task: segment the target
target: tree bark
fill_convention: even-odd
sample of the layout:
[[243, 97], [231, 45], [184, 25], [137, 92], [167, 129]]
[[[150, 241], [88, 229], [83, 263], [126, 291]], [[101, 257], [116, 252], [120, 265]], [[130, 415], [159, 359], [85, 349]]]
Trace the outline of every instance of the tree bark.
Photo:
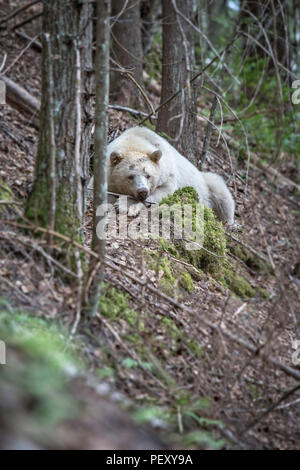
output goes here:
[[[89, 71], [91, 67], [92, 33], [91, 21], [92, 17], [92, 5], [87, 2], [76, 2], [68, 0], [54, 0], [50, 2], [44, 2], [43, 25], [42, 82], [42, 92], [40, 116], [39, 141], [36, 162], [34, 183], [26, 205], [25, 216], [43, 227], [47, 227], [52, 213], [53, 203], [56, 208], [54, 216], [54, 227], [56, 231], [78, 239], [79, 237], [78, 229], [82, 223], [85, 195], [84, 187], [88, 176], [88, 164], [91, 124], [89, 113], [91, 109], [91, 77]], [[54, 129], [54, 142], [52, 142], [50, 129], [52, 124]], [[54, 150], [55, 170], [51, 158]], [[51, 93], [51, 83], [52, 79], [54, 85]], [[53, 193], [53, 180], [56, 188]], [[47, 36], [49, 43], [47, 47]]]
[[[193, 0], [163, 0], [163, 67], [162, 86], [161, 103], [184, 86], [186, 82], [190, 79], [194, 66], [194, 43], [193, 32], [191, 28], [181, 15], [176, 12], [176, 8], [181, 14], [191, 19], [193, 11]], [[171, 139], [178, 150], [194, 164], [198, 161], [198, 153], [196, 117], [196, 86], [192, 83], [174, 99], [160, 110], [158, 117], [156, 132], [166, 133]]]
[[106, 238], [98, 238], [97, 229], [99, 222], [103, 223], [105, 215], [104, 210], [99, 217], [96, 210], [100, 207], [104, 207], [107, 201], [107, 146], [108, 124], [108, 118], [107, 114], [109, 101], [109, 59], [110, 25], [109, 21], [110, 11], [110, 0], [97, 0], [96, 50], [95, 67], [96, 94], [95, 145], [94, 168], [94, 175], [93, 226], [92, 249], [99, 254], [100, 266], [94, 266], [98, 263], [97, 259], [90, 267], [90, 273], [96, 272], [90, 289], [89, 298], [89, 304], [86, 308], [86, 312], [91, 316], [95, 316], [97, 314], [101, 292], [101, 286], [104, 276], [104, 262], [106, 243]]
[[151, 49], [154, 36], [157, 32], [159, 28], [159, 18], [161, 15], [161, 0], [141, 0], [141, 23], [142, 41], [143, 51], [144, 55], [148, 54]]
[[[140, 0], [128, 0], [126, 7], [122, 12], [125, 3], [118, 0], [112, 0], [112, 14], [114, 18], [112, 32], [112, 58], [120, 64], [124, 68], [132, 72], [134, 78], [138, 84], [142, 85], [143, 58], [140, 6]], [[141, 95], [137, 88], [125, 75], [123, 76], [116, 72], [112, 78], [112, 92], [118, 100], [118, 103], [127, 106], [140, 106], [142, 102]]]

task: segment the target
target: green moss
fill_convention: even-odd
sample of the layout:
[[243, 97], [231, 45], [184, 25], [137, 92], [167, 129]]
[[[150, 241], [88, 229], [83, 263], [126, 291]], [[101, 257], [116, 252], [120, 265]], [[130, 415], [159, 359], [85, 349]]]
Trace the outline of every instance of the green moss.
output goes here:
[[76, 350], [71, 344], [68, 348], [68, 339], [66, 332], [52, 322], [12, 310], [7, 311], [4, 302], [0, 307], [0, 338], [6, 344], [7, 366], [2, 366], [2, 371], [0, 377], [0, 389], [13, 394], [20, 403], [31, 403], [28, 407], [24, 406], [23, 419], [27, 426], [42, 426], [43, 432], [62, 420], [76, 415], [79, 411], [78, 403], [73, 398], [68, 387], [69, 373], [73, 373], [80, 365], [79, 361], [74, 359]]
[[199, 358], [203, 358], [204, 354], [204, 352], [203, 348], [199, 342], [194, 339], [187, 339], [186, 343], [188, 348], [190, 349], [195, 356]]
[[10, 187], [0, 178], [0, 200], [13, 201], [14, 197], [13, 198], [13, 193]]
[[165, 204], [169, 205], [178, 204], [190, 204], [194, 205], [194, 204], [199, 202], [198, 194], [197, 194], [196, 190], [192, 187], [186, 187], [177, 190], [173, 193], [162, 199], [162, 200], [159, 205]]
[[138, 314], [134, 310], [130, 308], [128, 302], [129, 296], [118, 289], [104, 282], [102, 288], [102, 293], [99, 306], [100, 308], [100, 312], [102, 315], [111, 319], [119, 321], [121, 319], [125, 319], [131, 327], [135, 327], [138, 322]]
[[187, 250], [182, 240], [174, 240], [174, 249], [179, 253], [191, 264], [197, 268], [202, 269], [208, 272], [213, 273], [222, 271], [223, 262], [226, 256], [226, 240], [225, 231], [222, 223], [215, 216], [212, 210], [204, 205], [203, 211], [199, 211], [203, 216], [203, 220], [196, 219], [197, 216], [196, 207], [199, 203], [198, 195], [194, 188], [190, 187], [186, 187], [178, 190], [161, 201], [160, 205], [166, 204], [167, 206], [180, 205], [188, 204], [192, 206], [192, 227], [193, 231], [203, 228], [203, 249]]
[[164, 328], [164, 333], [170, 338], [176, 341], [181, 338], [182, 334], [182, 331], [181, 331], [173, 320], [167, 317], [166, 317], [164, 318], [163, 318], [161, 323]]
[[190, 274], [186, 272], [185, 272], [183, 273], [182, 273], [179, 280], [179, 284], [186, 292], [191, 293], [194, 289], [194, 284], [192, 278]]
[[[0, 178], [0, 200], [12, 202], [15, 199], [12, 191], [10, 187]], [[0, 204], [0, 214], [3, 216], [9, 211], [10, 205]]]
[[174, 295], [174, 291], [176, 280], [177, 278], [180, 287], [190, 294], [194, 289], [194, 285], [192, 277], [183, 266], [170, 259], [161, 252], [166, 251], [174, 256], [178, 258], [178, 254], [176, 249], [166, 241], [160, 238], [159, 243], [160, 252], [148, 252], [146, 259], [149, 268], [155, 270], [160, 276], [158, 283], [160, 287], [167, 295], [172, 296]]
[[272, 273], [273, 269], [270, 264], [262, 260], [249, 251], [246, 247], [235, 243], [232, 241], [228, 241], [228, 250], [235, 256], [241, 260], [251, 269], [255, 271], [259, 272], [263, 274]]
[[266, 289], [262, 288], [261, 289], [260, 287], [256, 289], [259, 295], [260, 296], [264, 298], [264, 299], [268, 299], [270, 296], [269, 292]]
[[[70, 190], [69, 182], [61, 182], [56, 190], [56, 199], [55, 222], [54, 227], [56, 231], [67, 236], [80, 243], [82, 242], [82, 238], [79, 229], [81, 222], [78, 218], [78, 215], [76, 205], [72, 198]], [[46, 173], [44, 171], [35, 181], [27, 202], [25, 206], [25, 217], [42, 227], [47, 227], [49, 223], [50, 205], [50, 196], [49, 184]], [[61, 240], [58, 241], [61, 245]]]
[[237, 273], [228, 265], [223, 268], [222, 278], [221, 276], [219, 280], [223, 283], [223, 285], [231, 290], [238, 296], [243, 298], [250, 297], [255, 297], [255, 290], [251, 286], [249, 282], [243, 277]]
[[174, 297], [174, 291], [175, 293], [174, 287], [174, 283], [172, 283], [167, 279], [163, 277], [160, 280], [159, 278], [158, 284], [161, 290], [167, 295], [171, 297]]
[[178, 257], [178, 252], [173, 244], [170, 243], [166, 240], [160, 237], [158, 240], [158, 247], [161, 252], [167, 252], [171, 255], [175, 257]]
[[[194, 232], [198, 228], [203, 227], [203, 247], [198, 249], [191, 250], [187, 250], [185, 243], [181, 240], [174, 239], [170, 241], [159, 240], [159, 248], [164, 251], [170, 253], [178, 259], [182, 258], [199, 270], [210, 274], [227, 288], [231, 290], [237, 295], [241, 297], [254, 297], [255, 291], [251, 286], [247, 279], [237, 272], [238, 267], [237, 263], [233, 262], [229, 263], [227, 259], [227, 251], [226, 236], [223, 224], [216, 217], [211, 209], [204, 206], [202, 211], [198, 211], [203, 220], [197, 220], [196, 206], [198, 204], [198, 196], [193, 187], [187, 187], [178, 190], [161, 201], [160, 205], [165, 204], [169, 206], [177, 205], [181, 206], [183, 211], [183, 205], [188, 204], [192, 206], [192, 227]], [[188, 293], [193, 290], [193, 283], [190, 274], [184, 272], [179, 274], [179, 283]], [[244, 257], [249, 254], [243, 252]], [[174, 224], [174, 213], [172, 221]]]

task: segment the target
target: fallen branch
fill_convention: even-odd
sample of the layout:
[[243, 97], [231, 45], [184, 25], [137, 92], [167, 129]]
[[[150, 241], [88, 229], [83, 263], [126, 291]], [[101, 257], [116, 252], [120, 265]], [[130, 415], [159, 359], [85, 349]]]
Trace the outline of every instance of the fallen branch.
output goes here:
[[30, 47], [35, 48], [38, 52], [42, 52], [42, 46], [41, 42], [33, 38], [32, 38], [25, 33], [21, 31], [15, 31], [15, 34], [19, 37], [25, 40], [30, 42]]
[[3, 74], [7, 74], [8, 71], [14, 67], [14, 66], [28, 49], [31, 45], [39, 36], [39, 34], [32, 38], [31, 38], [27, 45], [26, 45], [24, 49], [22, 49], [18, 55], [11, 63], [3, 72]]
[[226, 230], [226, 235], [230, 237], [231, 239], [245, 248], [265, 263], [271, 266], [268, 260], [262, 255], [249, 245], [243, 242], [233, 235], [227, 231]]
[[[135, 110], [135, 109], [119, 105], [109, 105], [108, 107], [111, 109], [113, 109], [121, 111], [128, 112], [133, 115], [140, 116], [147, 116], [147, 113], [144, 112], [139, 110]], [[158, 119], [155, 117], [153, 117], [153, 119]]]
[[41, 0], [34, 0], [30, 2], [22, 7], [18, 8], [11, 13], [4, 17], [5, 18], [0, 19], [0, 25], [15, 17], [16, 16], [30, 7], [36, 4], [41, 2]]
[[4, 200], [0, 200], [0, 204], [9, 205], [23, 205], [23, 203], [21, 202], [14, 201]]
[[37, 128], [39, 127], [39, 121], [40, 101], [27, 92], [24, 88], [17, 84], [12, 80], [4, 75], [0, 74], [0, 79], [5, 82], [6, 88], [6, 95], [7, 103], [11, 106], [16, 109], [26, 117], [29, 118], [31, 123]]
[[262, 419], [272, 411], [277, 408], [280, 403], [292, 395], [297, 391], [300, 389], [300, 384], [297, 384], [296, 386], [286, 392], [274, 403], [266, 410], [259, 416], [254, 420], [242, 431], [241, 435], [243, 435], [246, 433], [260, 422], [262, 421]]
[[13, 30], [13, 31], [21, 27], [30, 22], [35, 21], [33, 20], [37, 19], [42, 16], [42, 12], [40, 12], [23, 21], [19, 23], [12, 28]]

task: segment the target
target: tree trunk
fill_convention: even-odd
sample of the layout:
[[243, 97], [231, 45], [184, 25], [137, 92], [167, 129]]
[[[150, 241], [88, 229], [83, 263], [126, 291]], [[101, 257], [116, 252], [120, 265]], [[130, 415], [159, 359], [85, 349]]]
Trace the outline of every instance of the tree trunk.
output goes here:
[[[143, 57], [141, 27], [140, 4], [140, 0], [129, 0], [124, 11], [121, 11], [125, 3], [118, 0], [112, 0], [112, 13], [114, 18], [112, 32], [112, 57], [118, 64], [132, 72], [134, 78], [138, 84], [142, 85]], [[117, 71], [112, 78], [112, 91], [119, 103], [128, 106], [139, 106], [142, 102], [140, 93], [132, 81], [130, 81], [126, 75], [121, 75]]]
[[[163, 102], [170, 96], [182, 88], [191, 77], [194, 66], [194, 42], [192, 29], [183, 17], [178, 12], [191, 19], [193, 11], [193, 0], [163, 0], [163, 65], [162, 88], [161, 102]], [[178, 150], [194, 164], [198, 161], [198, 152], [196, 118], [196, 87], [192, 84], [185, 89], [174, 99], [160, 110], [156, 130], [167, 134], [171, 139]]]
[[39, 139], [34, 182], [25, 210], [25, 216], [43, 227], [48, 226], [53, 217], [53, 229], [72, 237], [78, 238], [78, 229], [82, 223], [85, 197], [84, 185], [88, 177], [88, 163], [91, 127], [90, 113], [91, 107], [91, 77], [90, 72], [92, 64], [91, 52], [92, 48], [92, 5], [87, 2], [77, 2], [66, 0], [54, 0], [50, 2], [44, 2], [43, 27], [42, 84]]
[[157, 32], [159, 28], [159, 18], [161, 15], [161, 0], [141, 0], [141, 23], [142, 39], [143, 51], [144, 55], [148, 54], [151, 49], [154, 36]]
[[[107, 145], [108, 123], [107, 113], [109, 101], [109, 53], [110, 25], [109, 21], [110, 11], [110, 0], [97, 0], [96, 50], [95, 67], [96, 95], [95, 143], [94, 172], [93, 229], [92, 249], [98, 253], [101, 263], [97, 270], [91, 286], [89, 298], [89, 304], [86, 309], [87, 312], [91, 317], [97, 314], [101, 292], [101, 285], [104, 275], [104, 260], [106, 244], [105, 238], [101, 238], [97, 232], [98, 222], [103, 223], [105, 215], [104, 210], [100, 216], [97, 215], [97, 210], [100, 206], [104, 207], [107, 201]], [[95, 266], [93, 262], [90, 268], [90, 272], [94, 271]]]

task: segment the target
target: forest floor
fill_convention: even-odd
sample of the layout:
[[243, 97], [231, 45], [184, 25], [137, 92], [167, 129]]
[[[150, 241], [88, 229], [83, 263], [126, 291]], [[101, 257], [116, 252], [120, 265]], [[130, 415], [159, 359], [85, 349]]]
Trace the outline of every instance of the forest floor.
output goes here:
[[[233, 262], [236, 278], [242, 276], [247, 286], [236, 290], [228, 289], [211, 274], [172, 259], [165, 247], [152, 241], [110, 240], [106, 251], [110, 262], [106, 267], [104, 296], [101, 305], [101, 315], [87, 326], [81, 318], [75, 335], [80, 344], [80, 355], [84, 360], [86, 373], [72, 378], [74, 394], [85, 403], [86, 416], [76, 421], [66, 420], [60, 427], [65, 447], [110, 448], [237, 448], [297, 449], [300, 443], [300, 390], [288, 393], [299, 384], [300, 368], [292, 362], [294, 340], [299, 340], [299, 200], [293, 188], [254, 166], [250, 166], [248, 177], [246, 163], [235, 151], [231, 151], [232, 167], [225, 147], [214, 136], [205, 169], [218, 172], [224, 177], [236, 200], [236, 229], [227, 231], [228, 257]], [[70, 330], [76, 321], [78, 279], [69, 286], [55, 268], [52, 253], [48, 250], [47, 241], [17, 227], [19, 215], [32, 185], [38, 132], [31, 122], [6, 104], [0, 107], [0, 160], [1, 200], [7, 200], [8, 187], [20, 205], [1, 208], [0, 295], [9, 302], [12, 313], [16, 309], [52, 321], [56, 320]], [[40, 98], [40, 53], [30, 47], [19, 57], [27, 42], [12, 31], [1, 30], [0, 42], [7, 55], [4, 71], [8, 68], [7, 75], [34, 96]], [[111, 109], [109, 113], [109, 134], [111, 139], [138, 122], [127, 114]], [[295, 182], [296, 170], [292, 164], [286, 165], [282, 160], [280, 172]], [[173, 280], [183, 272], [189, 273], [189, 292]], [[91, 232], [91, 209], [89, 205], [86, 218], [85, 235], [88, 248]], [[34, 22], [22, 30], [32, 36], [40, 30]], [[199, 143], [203, 137], [205, 129], [204, 122], [199, 120]], [[148, 92], [152, 102], [157, 103], [158, 97]], [[172, 280], [166, 271], [171, 268]], [[32, 437], [37, 446], [42, 445]]]

